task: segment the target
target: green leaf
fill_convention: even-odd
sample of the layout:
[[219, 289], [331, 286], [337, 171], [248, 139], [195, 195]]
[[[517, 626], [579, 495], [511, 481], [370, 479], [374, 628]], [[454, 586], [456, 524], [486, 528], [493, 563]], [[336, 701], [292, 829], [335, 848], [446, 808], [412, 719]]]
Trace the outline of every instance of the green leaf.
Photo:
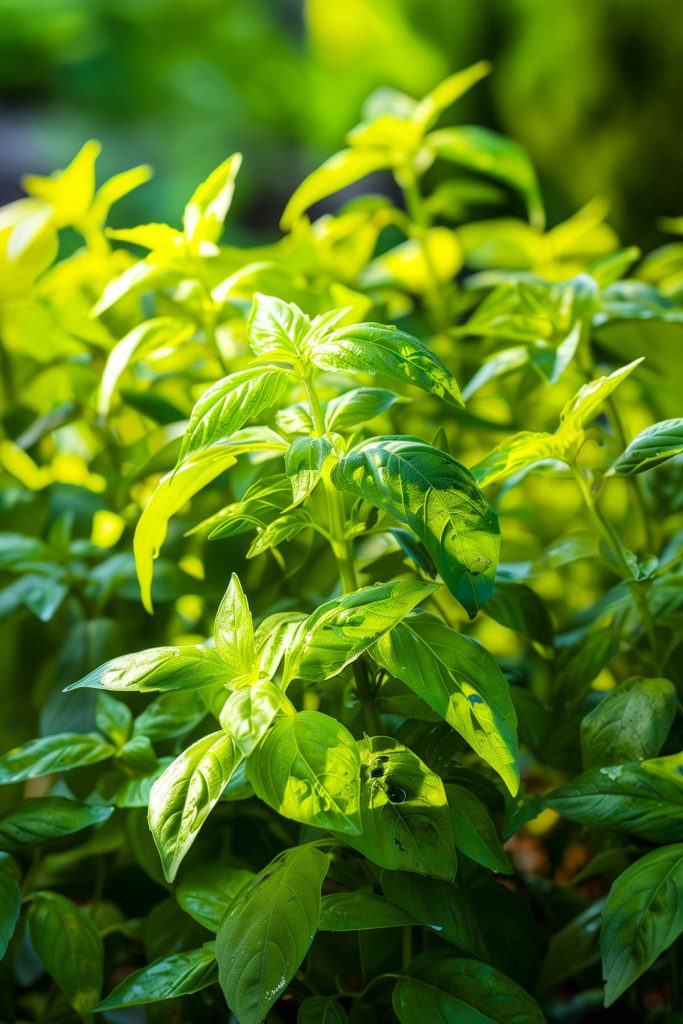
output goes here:
[[103, 978], [103, 944], [93, 920], [85, 911], [60, 894], [51, 892], [37, 892], [32, 895], [28, 919], [31, 941], [37, 956], [68, 1002], [78, 1014], [87, 1014], [97, 1003], [100, 997]]
[[470, 898], [467, 891], [450, 881], [392, 870], [383, 872], [381, 880], [382, 888], [387, 897], [407, 910], [413, 918], [427, 926], [446, 941], [485, 959], [490, 959], [490, 953], [479, 925], [476, 901], [483, 898], [485, 890], [481, 888], [471, 890], [474, 900]]
[[216, 650], [228, 667], [235, 681], [232, 685], [239, 685], [240, 680], [247, 682], [252, 679], [256, 664], [253, 624], [248, 602], [238, 577], [233, 573], [228, 587], [217, 612], [214, 628]]
[[297, 1024], [346, 1024], [348, 1017], [342, 1006], [332, 998], [314, 996], [305, 999], [300, 1005], [297, 1017]]
[[474, 793], [463, 786], [452, 784], [446, 784], [445, 788], [448, 800], [450, 819], [456, 847], [472, 860], [495, 872], [509, 874], [513, 872], [513, 868], [503, 848], [498, 834], [487, 809]]
[[11, 750], [0, 758], [0, 784], [10, 784], [99, 762], [113, 756], [116, 752], [116, 748], [102, 739], [98, 734], [63, 733], [30, 741], [20, 747]]
[[311, 525], [313, 521], [308, 512], [303, 509], [291, 509], [264, 527], [259, 529], [247, 553], [247, 558], [252, 558], [263, 553], [268, 550], [294, 538]]
[[255, 748], [261, 740], [277, 714], [288, 707], [290, 714], [293, 708], [281, 689], [268, 680], [262, 679], [252, 685], [239, 688], [229, 696], [220, 714], [220, 725], [232, 738], [244, 756], [248, 756]]
[[512, 794], [516, 794], [519, 784], [519, 768], [516, 729], [517, 721], [507, 682], [492, 656], [475, 639], [457, 633], [436, 617], [425, 613], [419, 613], [406, 619], [380, 640], [371, 650], [372, 657], [393, 676], [402, 681], [463, 736], [477, 754], [497, 771]]
[[399, 437], [390, 439], [373, 439], [354, 449], [337, 463], [332, 472], [332, 481], [339, 490], [347, 491], [373, 504], [410, 528], [427, 548], [448, 588], [472, 618], [492, 593], [500, 543], [497, 515], [481, 493], [469, 471], [448, 454], [421, 442]]
[[180, 466], [163, 477], [154, 491], [139, 520], [134, 539], [134, 552], [143, 605], [148, 611], [152, 611], [151, 592], [153, 564], [166, 537], [168, 522], [196, 493], [230, 467], [235, 464], [237, 456], [247, 452], [286, 452], [287, 446], [277, 434], [267, 428], [246, 428], [233, 436], [230, 442], [216, 445], [195, 453]]
[[604, 900], [600, 899], [570, 921], [550, 938], [545, 958], [541, 967], [538, 986], [539, 991], [545, 993], [573, 977], [577, 976], [600, 960], [599, 937], [600, 922], [603, 910]]
[[215, 650], [201, 645], [196, 646], [155, 648], [112, 659], [66, 689], [90, 688], [119, 691], [137, 691], [145, 693], [156, 691], [192, 690], [215, 684], [229, 685], [231, 679], [230, 672], [225, 662]]
[[394, 989], [392, 1000], [394, 1010], [401, 1024], [423, 1024], [428, 1021], [432, 1024], [545, 1024], [544, 1016], [535, 1000], [517, 984], [490, 965], [469, 959], [444, 959], [423, 965], [416, 976], [399, 978]]
[[321, 437], [297, 438], [292, 444], [285, 457], [285, 465], [286, 471], [291, 480], [294, 503], [298, 504], [308, 496], [320, 480], [322, 473], [323, 464], [332, 450], [332, 444], [327, 438]]
[[214, 384], [195, 402], [182, 444], [179, 459], [180, 467], [192, 454], [223, 442], [234, 441], [234, 434], [249, 421], [258, 418], [262, 412], [278, 404], [286, 392], [289, 382], [288, 375], [281, 369], [274, 370], [256, 366], [233, 373]]
[[563, 408], [560, 417], [560, 424], [557, 434], [558, 441], [568, 448], [574, 443], [575, 436], [581, 432], [584, 426], [594, 418], [603, 402], [607, 399], [633, 370], [643, 362], [644, 357], [641, 357], [607, 375], [598, 378], [584, 385]]
[[683, 788], [644, 769], [638, 762], [592, 769], [578, 776], [566, 785], [552, 792], [547, 801], [548, 805], [572, 820], [588, 825], [633, 834], [654, 842], [675, 842], [683, 840]]
[[197, 188], [185, 208], [183, 218], [184, 235], [193, 250], [202, 254], [202, 243], [217, 243], [222, 233], [225, 219], [233, 198], [236, 177], [241, 165], [242, 155], [237, 152], [226, 160], [210, 174], [208, 178]]
[[519, 582], [497, 580], [492, 597], [487, 604], [486, 611], [489, 616], [508, 628], [528, 637], [535, 642], [545, 647], [551, 647], [553, 640], [553, 629], [551, 617], [544, 601], [531, 587]]
[[540, 229], [544, 228], [545, 216], [538, 182], [532, 163], [522, 146], [492, 130], [479, 126], [459, 126], [441, 129], [431, 133], [427, 138], [428, 143], [438, 156], [476, 173], [481, 173], [500, 181], [519, 192], [525, 201], [532, 225]]
[[0, 961], [4, 957], [13, 934], [20, 914], [22, 897], [19, 881], [19, 872], [17, 866], [7, 854], [0, 852]]
[[426, 766], [413, 752], [394, 740], [386, 737], [365, 738], [358, 745], [361, 763], [360, 811], [363, 835], [346, 836], [347, 842], [379, 866], [393, 870], [406, 870], [445, 879], [453, 879], [456, 869], [456, 858], [445, 791], [441, 779]]
[[136, 719], [134, 725], [134, 735], [143, 735], [153, 742], [183, 736], [196, 727], [206, 716], [207, 710], [194, 691], [177, 690], [165, 693], [150, 703]]
[[338, 152], [310, 174], [297, 188], [287, 204], [281, 219], [281, 225], [284, 230], [290, 230], [309, 207], [330, 195], [356, 182], [371, 173], [389, 168], [391, 164], [391, 153], [386, 148], [354, 147]]
[[401, 400], [394, 392], [378, 388], [366, 387], [359, 387], [345, 392], [341, 395], [330, 400], [327, 404], [325, 412], [325, 426], [328, 431], [344, 432], [354, 427], [364, 425], [369, 421], [387, 410], [397, 402]]
[[159, 317], [144, 322], [136, 326], [121, 339], [110, 352], [103, 372], [98, 395], [98, 412], [103, 416], [108, 415], [116, 386], [123, 372], [136, 361], [149, 353], [166, 346], [177, 346], [191, 337], [195, 329], [192, 323], [172, 317]]
[[644, 472], [657, 466], [675, 456], [683, 453], [683, 419], [678, 418], [658, 422], [642, 431], [631, 441], [625, 450], [615, 461], [608, 471], [608, 475], [628, 476]]
[[597, 706], [583, 718], [581, 725], [581, 742], [584, 766], [590, 768], [614, 765], [655, 757], [662, 747], [675, 718], [677, 706], [677, 690], [669, 680], [658, 678], [644, 678], [636, 676], [622, 683], [608, 694]]
[[197, 741], [175, 759], [154, 784], [150, 793], [148, 818], [151, 831], [157, 846], [167, 881], [173, 881], [181, 862], [195, 840], [201, 827], [211, 811], [241, 760], [232, 738], [223, 732], [215, 732]]
[[94, 1008], [94, 1012], [110, 1011], [120, 1008], [156, 1002], [191, 994], [208, 987], [217, 981], [218, 970], [212, 942], [201, 948], [169, 955], [156, 960], [147, 966], [130, 974], [101, 1002]]
[[390, 900], [371, 893], [359, 891], [359, 892], [333, 894], [322, 898], [322, 911], [318, 929], [322, 931], [340, 932], [369, 930], [410, 925], [416, 923], [411, 915]]
[[133, 715], [130, 709], [122, 701], [112, 697], [106, 691], [101, 691], [96, 695], [95, 710], [95, 719], [97, 727], [118, 747], [123, 746], [130, 738], [133, 726]]
[[255, 637], [258, 654], [260, 673], [272, 678], [276, 673], [282, 659], [291, 648], [297, 637], [300, 625], [306, 618], [305, 613], [295, 612], [283, 612], [267, 616], [257, 628]]
[[441, 360], [416, 338], [396, 328], [376, 323], [366, 323], [341, 327], [317, 339], [309, 338], [305, 340], [308, 357], [313, 364], [322, 369], [337, 372], [382, 374], [403, 384], [411, 384], [430, 394], [437, 395], [450, 405], [460, 408], [463, 403], [456, 380]]
[[196, 864], [183, 871], [181, 879], [175, 890], [175, 896], [181, 908], [195, 920], [210, 931], [217, 932], [226, 909], [244, 886], [254, 878], [254, 872], [244, 868], [231, 866], [220, 861], [216, 863], [207, 863]]
[[438, 589], [438, 585], [413, 581], [398, 581], [393, 583], [377, 584], [363, 588], [325, 603], [301, 623], [285, 661], [283, 684], [297, 678], [315, 681], [332, 677], [366, 650], [381, 636], [393, 627], [417, 604]]
[[257, 796], [282, 815], [299, 822], [348, 834], [361, 832], [359, 805], [360, 761], [356, 744], [350, 732], [340, 722], [318, 711], [302, 711], [277, 717], [263, 739], [247, 759], [247, 776]]
[[525, 431], [512, 436], [495, 447], [493, 451], [473, 467], [471, 471], [474, 478], [481, 487], [487, 486], [495, 481], [527, 469], [540, 463], [561, 458], [561, 449], [554, 434]]
[[285, 990], [307, 953], [317, 929], [321, 907], [321, 887], [329, 866], [329, 858], [314, 847], [302, 846], [288, 851], [271, 862], [250, 885], [243, 889], [227, 911], [217, 935], [216, 956], [219, 967], [219, 981], [229, 1008], [242, 1024], [260, 1024]]
[[61, 797], [46, 796], [28, 799], [0, 816], [0, 850], [8, 852], [19, 851], [26, 847], [42, 844], [80, 831], [88, 827], [107, 821], [113, 812], [113, 808], [92, 805]]
[[418, 103], [410, 118], [419, 124], [425, 130], [431, 128], [442, 112], [455, 102], [481, 80], [491, 72], [491, 64], [487, 61], [480, 61], [469, 67], [451, 75], [441, 82]]
[[613, 883], [605, 904], [600, 938], [605, 986], [605, 1006], [611, 1006], [626, 989], [650, 967], [662, 952], [672, 945], [683, 931], [683, 843], [653, 851], [638, 860]]
[[289, 303], [272, 296], [267, 296], [257, 292], [254, 296], [252, 309], [247, 325], [247, 331], [250, 348], [258, 356], [267, 356], [273, 359], [296, 360], [300, 344], [310, 328], [310, 319], [293, 303]]

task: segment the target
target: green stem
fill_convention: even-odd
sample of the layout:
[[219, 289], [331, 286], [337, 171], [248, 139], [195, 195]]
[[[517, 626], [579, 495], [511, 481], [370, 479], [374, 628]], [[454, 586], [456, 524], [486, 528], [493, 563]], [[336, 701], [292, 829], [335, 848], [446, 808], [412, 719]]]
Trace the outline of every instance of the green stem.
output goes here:
[[403, 191], [406, 207], [413, 225], [413, 233], [420, 245], [429, 279], [429, 287], [424, 299], [429, 309], [433, 324], [437, 332], [445, 332], [449, 325], [448, 309], [443, 295], [429, 245], [429, 232], [431, 225], [430, 217], [421, 194], [416, 176], [410, 172], [403, 185]]
[[596, 528], [619, 565], [643, 624], [652, 652], [653, 657], [660, 673], [662, 666], [654, 625], [646, 597], [637, 581], [632, 578], [631, 568], [626, 557], [622, 542], [611, 523], [605, 518], [588, 485], [581, 471], [575, 466], [573, 468], [574, 476], [581, 492], [586, 508]]
[[[323, 472], [322, 481], [327, 503], [329, 536], [332, 549], [337, 563], [342, 592], [346, 594], [354, 592], [358, 587], [352, 544], [346, 534], [345, 525], [345, 510], [343, 496], [333, 485], [327, 474]], [[358, 696], [363, 710], [366, 726], [372, 735], [382, 735], [382, 728], [366, 666], [360, 658], [352, 662]], [[317, 436], [325, 435], [325, 424], [321, 406], [312, 376], [303, 381]]]
[[[650, 519], [646, 510], [638, 478], [630, 476], [626, 478], [626, 483], [639, 519], [641, 532], [644, 539], [645, 547], [648, 553], [654, 551], [654, 541]], [[607, 415], [620, 446], [624, 450], [627, 446], [627, 440], [625, 432], [617, 406], [612, 397], [608, 397], [605, 404]]]
[[204, 285], [204, 290], [205, 296], [202, 305], [202, 322], [207, 343], [213, 352], [219, 363], [224, 374], [229, 374], [229, 367], [225, 361], [217, 339], [216, 328], [216, 309], [208, 289]]

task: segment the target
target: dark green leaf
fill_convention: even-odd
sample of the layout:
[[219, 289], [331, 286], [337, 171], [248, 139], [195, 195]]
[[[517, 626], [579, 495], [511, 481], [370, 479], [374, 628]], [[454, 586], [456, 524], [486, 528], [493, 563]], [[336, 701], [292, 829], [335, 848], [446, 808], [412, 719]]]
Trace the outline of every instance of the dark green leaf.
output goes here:
[[4, 957], [13, 934], [20, 913], [22, 896], [19, 884], [20, 875], [17, 866], [6, 853], [0, 853], [0, 961]]
[[93, 920], [88, 913], [58, 893], [48, 892], [38, 892], [33, 894], [28, 918], [31, 940], [36, 953], [47, 971], [77, 1013], [84, 1014], [91, 1010], [100, 999], [103, 977], [103, 944]]
[[609, 893], [604, 907], [600, 943], [603, 961], [603, 974], [605, 981], [605, 1005], [609, 1006], [639, 977], [652, 965], [659, 955], [672, 945], [683, 931], [683, 843], [650, 852], [630, 866], [614, 883]]
[[655, 842], [675, 842], [683, 840], [683, 787], [651, 773], [636, 762], [622, 765], [591, 769], [552, 793], [548, 799], [548, 805], [572, 820], [596, 827], [627, 832]]
[[94, 1008], [95, 1012], [100, 1012], [176, 998], [202, 990], [217, 981], [218, 970], [212, 943], [201, 948], [174, 954], [159, 959], [145, 967], [128, 975], [105, 999]]
[[45, 843], [74, 833], [107, 820], [113, 812], [113, 808], [92, 805], [60, 797], [45, 796], [28, 799], [0, 817], [0, 850], [11, 852], [20, 850], [25, 847]]
[[225, 915], [216, 939], [216, 957], [219, 967], [219, 980], [229, 1008], [242, 1024], [262, 1024], [263, 1019], [282, 994], [306, 955], [317, 929], [321, 908], [321, 887], [329, 866], [329, 858], [314, 847], [302, 846], [288, 851], [274, 860], [236, 898]]
[[668, 679], [633, 677], [612, 690], [594, 709], [585, 716], [581, 724], [581, 741], [584, 765], [588, 768], [616, 765], [654, 757], [658, 754], [667, 736], [676, 714], [677, 702], [676, 688]]
[[661, 421], [644, 430], [633, 439], [622, 454], [614, 462], [608, 473], [619, 475], [632, 475], [644, 472], [657, 466], [675, 456], [683, 453], [683, 418]]
[[318, 928], [322, 931], [340, 932], [369, 930], [410, 925], [415, 923], [411, 915], [388, 899], [366, 892], [356, 892], [335, 894], [323, 897], [321, 918]]

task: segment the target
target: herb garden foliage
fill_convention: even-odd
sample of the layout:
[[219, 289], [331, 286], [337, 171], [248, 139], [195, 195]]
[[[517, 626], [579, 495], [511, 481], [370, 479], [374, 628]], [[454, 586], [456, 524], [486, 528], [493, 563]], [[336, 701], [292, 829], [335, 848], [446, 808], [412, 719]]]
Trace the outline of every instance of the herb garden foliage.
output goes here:
[[[683, 246], [672, 244], [646, 257], [619, 245], [594, 205], [547, 232], [534, 168], [517, 144], [477, 126], [438, 127], [441, 114], [488, 70], [478, 65], [448, 79], [421, 101], [381, 90], [344, 148], [302, 183], [285, 209], [282, 240], [252, 251], [220, 244], [241, 160], [233, 155], [201, 184], [185, 208], [182, 231], [161, 223], [107, 231], [110, 205], [150, 176], [140, 167], [95, 186], [96, 143], [88, 143], [63, 172], [24, 180], [27, 196], [0, 213], [4, 415], [0, 606], [8, 692], [3, 739], [26, 737], [1, 757], [0, 876], [3, 1020], [140, 1020], [128, 1008], [145, 1004], [146, 1019], [330, 1022], [527, 1022], [579, 1020], [600, 1002], [647, 1021], [682, 1011], [678, 939], [683, 929], [682, 586], [681, 417]], [[377, 194], [358, 195], [335, 213], [308, 219], [315, 203], [376, 171], [391, 172], [406, 201], [402, 207]], [[529, 217], [466, 216], [507, 199]], [[67, 257], [59, 247], [77, 234], [83, 243]], [[426, 177], [433, 163], [443, 172], [432, 190]]]

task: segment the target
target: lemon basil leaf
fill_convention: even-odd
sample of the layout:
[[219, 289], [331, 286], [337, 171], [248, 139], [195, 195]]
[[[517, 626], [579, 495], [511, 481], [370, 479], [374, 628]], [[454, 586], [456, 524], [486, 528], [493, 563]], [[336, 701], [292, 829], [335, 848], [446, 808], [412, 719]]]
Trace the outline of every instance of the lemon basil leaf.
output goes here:
[[395, 393], [384, 389], [369, 387], [361, 387], [350, 390], [328, 402], [325, 411], [325, 426], [328, 431], [343, 432], [366, 423], [388, 409], [401, 399]]
[[237, 679], [244, 677], [245, 681], [249, 680], [255, 668], [255, 649], [253, 624], [248, 602], [237, 575], [233, 573], [228, 587], [217, 612], [214, 628], [216, 650], [230, 670], [230, 674]]
[[240, 892], [227, 911], [217, 934], [216, 947], [220, 984], [229, 1008], [241, 1024], [261, 1024], [270, 1009], [282, 994], [307, 954], [319, 922], [321, 906], [321, 887], [329, 866], [329, 857], [312, 846], [302, 846], [285, 852], [273, 861], [247, 886]]
[[331, 894], [323, 897], [321, 918], [318, 928], [322, 931], [338, 932], [371, 930], [392, 927], [400, 927], [417, 923], [410, 914], [387, 898], [370, 893], [361, 891], [355, 892]]
[[99, 762], [111, 757], [116, 753], [116, 748], [111, 744], [106, 742], [97, 734], [62, 733], [30, 741], [20, 747], [14, 749], [0, 757], [0, 785], [14, 783]]
[[321, 477], [323, 464], [332, 450], [332, 443], [326, 438], [322, 437], [298, 438], [292, 444], [285, 457], [285, 465], [286, 471], [291, 480], [294, 503], [299, 503], [307, 497], [319, 481]]
[[399, 978], [393, 992], [393, 1008], [401, 1024], [422, 1024], [427, 1020], [436, 1024], [521, 1024], [545, 1024], [545, 1017], [535, 1000], [522, 988], [491, 965], [470, 959], [450, 959], [442, 958], [421, 966], [414, 976]]
[[94, 1012], [103, 1012], [175, 998], [197, 992], [215, 983], [218, 976], [218, 969], [212, 942], [201, 948], [173, 954], [157, 959], [145, 967], [131, 973], [103, 1000], [94, 1008]]
[[149, 804], [149, 826], [157, 846], [167, 880], [173, 881], [181, 862], [195, 840], [201, 827], [242, 759], [231, 737], [223, 732], [216, 732], [202, 738], [178, 756], [156, 781], [151, 789]]
[[181, 908], [202, 926], [215, 933], [228, 906], [244, 886], [254, 878], [254, 871], [226, 864], [221, 861], [217, 863], [199, 863], [183, 869], [175, 891], [175, 896]]
[[493, 658], [476, 640], [458, 633], [434, 616], [423, 612], [409, 617], [380, 639], [370, 652], [373, 658], [394, 677], [402, 681], [463, 736], [477, 754], [499, 774], [512, 794], [516, 794], [519, 784], [519, 767], [516, 731], [517, 720], [507, 681]]
[[683, 787], [646, 770], [639, 762], [591, 769], [553, 792], [548, 799], [548, 805], [571, 820], [604, 829], [626, 832], [654, 842], [678, 842], [683, 840]]
[[375, 438], [355, 448], [335, 465], [330, 476], [335, 486], [371, 503], [411, 529], [427, 548], [448, 588], [472, 618], [492, 594], [500, 542], [497, 515], [479, 490], [472, 474], [451, 456], [427, 444], [407, 438]]
[[581, 738], [584, 766], [588, 768], [614, 765], [656, 757], [664, 743], [675, 718], [677, 706], [677, 692], [673, 683], [666, 679], [633, 677], [609, 692], [599, 704], [583, 718], [581, 725]]
[[134, 539], [134, 550], [136, 566], [143, 604], [148, 611], [152, 611], [151, 591], [154, 562], [166, 537], [168, 522], [196, 493], [230, 467], [235, 464], [237, 456], [249, 452], [284, 452], [288, 447], [277, 434], [266, 427], [245, 428], [233, 436], [229, 442], [215, 445], [192, 454], [178, 467], [164, 476], [156, 487], [139, 520]]
[[330, 195], [372, 173], [391, 167], [391, 153], [387, 148], [354, 147], [337, 152], [306, 178], [297, 188], [287, 204], [281, 219], [282, 229], [289, 230], [297, 222], [309, 207]]
[[225, 376], [206, 391], [194, 405], [182, 444], [179, 459], [180, 466], [193, 453], [222, 442], [235, 440], [233, 435], [250, 420], [256, 419], [266, 410], [277, 404], [286, 392], [289, 382], [287, 374], [280, 370], [253, 367]]
[[281, 689], [268, 680], [262, 679], [252, 685], [239, 688], [229, 696], [220, 714], [220, 725], [232, 738], [244, 756], [248, 756], [259, 743], [273, 720], [280, 711], [286, 708], [291, 712], [293, 707]]
[[438, 589], [438, 585], [413, 581], [398, 581], [393, 583], [377, 584], [363, 588], [325, 603], [301, 623], [285, 662], [284, 683], [296, 678], [315, 680], [330, 678], [335, 675], [367, 649], [384, 633], [389, 630], [420, 602]]
[[187, 241], [195, 251], [202, 252], [202, 243], [217, 243], [222, 233], [225, 219], [233, 198], [236, 177], [241, 165], [242, 156], [238, 153], [231, 156], [212, 172], [207, 179], [198, 186], [184, 210], [183, 221], [184, 234]]
[[660, 421], [640, 432], [629, 444], [624, 451], [615, 461], [607, 473], [624, 476], [642, 473], [655, 467], [675, 456], [683, 453], [683, 418]]
[[57, 796], [45, 796], [28, 799], [0, 816], [0, 851], [13, 852], [61, 838], [107, 821], [113, 812], [113, 808], [93, 805]]
[[411, 384], [426, 392], [440, 397], [449, 404], [459, 408], [463, 403], [456, 380], [441, 360], [416, 338], [395, 328], [373, 323], [365, 323], [342, 327], [325, 335], [319, 340], [306, 342], [308, 358], [316, 367], [337, 372], [382, 374], [404, 384]]
[[605, 1006], [610, 1006], [626, 991], [683, 932], [683, 844], [678, 843], [648, 853], [633, 864], [613, 883], [604, 906], [600, 939], [605, 983]]
[[350, 834], [358, 834], [361, 830], [359, 803], [360, 777], [360, 760], [356, 743], [349, 731], [332, 717], [316, 711], [302, 711], [295, 714], [286, 714], [276, 719], [247, 760], [247, 776], [257, 796], [284, 816], [306, 824]]
[[348, 835], [345, 840], [379, 866], [393, 870], [405, 870], [444, 879], [453, 879], [456, 869], [456, 857], [445, 790], [440, 777], [430, 770], [413, 752], [394, 740], [386, 737], [372, 737], [359, 742], [358, 747], [361, 762], [360, 811], [362, 835]]
[[531, 161], [521, 145], [487, 128], [479, 126], [460, 126], [440, 129], [431, 133], [426, 140], [438, 156], [467, 169], [499, 180], [519, 192], [525, 200], [531, 222], [536, 227], [542, 230], [545, 220], [543, 205], [537, 178]]
[[151, 649], [113, 659], [96, 669], [80, 680], [67, 687], [67, 691], [82, 688], [91, 688], [118, 691], [137, 691], [141, 692], [191, 690], [214, 684], [228, 684], [233, 677], [225, 662], [215, 650], [200, 645], [183, 647], [164, 647]]
[[42, 891], [32, 894], [28, 922], [32, 945], [39, 959], [70, 1005], [79, 1014], [88, 1014], [99, 1000], [103, 981], [103, 944], [94, 921], [87, 912], [62, 895], [53, 892]]
[[0, 853], [0, 961], [4, 956], [13, 934], [20, 914], [22, 895], [19, 884], [20, 874], [16, 863], [5, 853]]

